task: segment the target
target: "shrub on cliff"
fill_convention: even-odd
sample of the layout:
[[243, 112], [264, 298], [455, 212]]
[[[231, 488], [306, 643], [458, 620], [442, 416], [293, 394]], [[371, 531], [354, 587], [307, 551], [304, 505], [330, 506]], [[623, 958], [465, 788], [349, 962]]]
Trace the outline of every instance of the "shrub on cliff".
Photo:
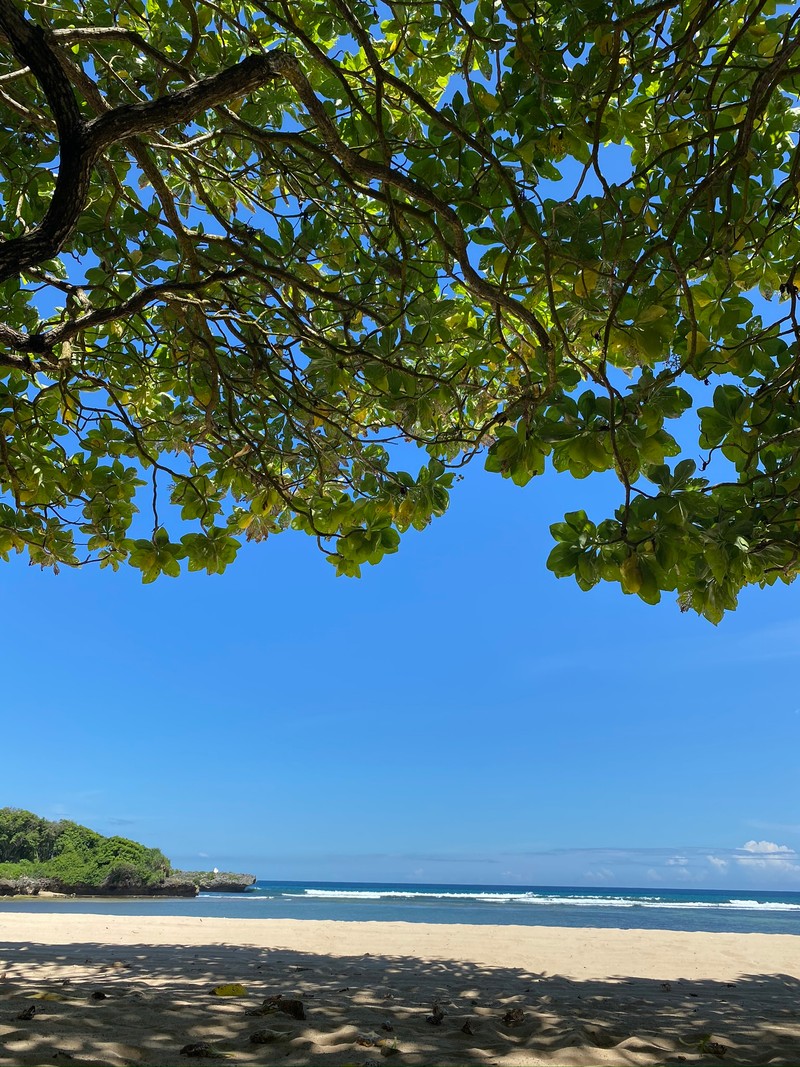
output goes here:
[[127, 880], [129, 884], [148, 886], [159, 884], [171, 871], [170, 863], [161, 851], [118, 836], [106, 837], [76, 823], [65, 820], [54, 822], [43, 819], [30, 812], [4, 807], [0, 812], [0, 878], [16, 878], [24, 876], [54, 878], [66, 884], [98, 886], [118, 885]]

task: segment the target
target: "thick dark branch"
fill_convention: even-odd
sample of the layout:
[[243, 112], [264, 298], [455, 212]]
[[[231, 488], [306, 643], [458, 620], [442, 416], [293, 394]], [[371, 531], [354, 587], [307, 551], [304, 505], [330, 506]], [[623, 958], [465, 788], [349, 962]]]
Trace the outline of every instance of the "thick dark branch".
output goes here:
[[270, 78], [280, 76], [291, 57], [279, 51], [251, 56], [237, 65], [166, 96], [144, 103], [120, 106], [89, 122], [83, 122], [72, 88], [50, 34], [26, 19], [17, 8], [14, 0], [0, 0], [0, 33], [7, 38], [17, 59], [31, 70], [41, 87], [56, 121], [60, 149], [59, 170], [53, 197], [42, 222], [28, 234], [0, 243], [0, 281], [18, 275], [28, 267], [56, 256], [76, 226], [87, 199], [92, 170], [100, 154], [110, 145], [130, 137], [189, 121], [199, 113], [260, 87]]
[[59, 172], [51, 202], [40, 225], [27, 234], [0, 244], [0, 282], [18, 274], [28, 266], [52, 258], [62, 246], [73, 229], [87, 196], [93, 161], [84, 144], [83, 125], [77, 102], [48, 37], [41, 28], [29, 22], [18, 10], [14, 0], [0, 0], [0, 31], [8, 40], [17, 59], [30, 68], [42, 88], [56, 122], [60, 146]]
[[14, 0], [0, 0], [0, 30], [7, 39], [16, 57], [30, 68], [39, 82], [48, 100], [61, 133], [70, 132], [80, 125], [81, 120], [78, 106], [47, 36], [40, 27], [28, 21], [17, 8]]
[[86, 127], [88, 140], [94, 153], [98, 154], [110, 145], [129, 137], [164, 129], [174, 124], [188, 122], [198, 114], [261, 87], [269, 79], [282, 76], [288, 65], [294, 63], [293, 56], [278, 50], [250, 57], [218, 74], [203, 79], [186, 88], [152, 101], [120, 106], [89, 122]]
[[[192, 72], [185, 66], [172, 60], [150, 44], [136, 31], [113, 26], [88, 26], [80, 27], [57, 28], [49, 32], [52, 40], [69, 44], [80, 42], [91, 44], [102, 43], [106, 41], [124, 41], [129, 43], [141, 52], [149, 56], [162, 66], [179, 74], [191, 81], [195, 80]], [[31, 73], [29, 67], [25, 66], [0, 77], [0, 82], [17, 79]]]
[[83, 27], [58, 28], [52, 31], [52, 37], [56, 40], [72, 43], [76, 42], [99, 43], [106, 41], [126, 41], [164, 67], [193, 80], [192, 72], [183, 65], [172, 60], [150, 44], [136, 31], [113, 26], [89, 26]]
[[26, 371], [30, 371], [34, 366], [29, 355], [20, 353], [27, 353], [30, 348], [30, 339], [27, 335], [0, 322], [0, 342], [8, 347], [11, 351], [0, 351], [0, 366]]
[[5, 340], [14, 348], [21, 352], [47, 356], [58, 345], [75, 337], [87, 329], [130, 317], [157, 301], [182, 294], [200, 293], [204, 288], [218, 282], [229, 281], [248, 273], [243, 267], [230, 270], [217, 270], [198, 280], [182, 282], [166, 282], [144, 287], [120, 304], [94, 310], [41, 333], [28, 335], [18, 333], [0, 325], [0, 340]]

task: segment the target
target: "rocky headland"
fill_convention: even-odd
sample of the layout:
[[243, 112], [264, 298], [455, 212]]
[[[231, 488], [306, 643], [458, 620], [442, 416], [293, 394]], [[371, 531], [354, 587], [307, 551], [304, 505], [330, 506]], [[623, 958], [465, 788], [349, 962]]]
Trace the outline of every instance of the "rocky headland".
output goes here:
[[26, 876], [0, 879], [0, 896], [80, 896], [105, 897], [194, 897], [200, 892], [242, 892], [255, 883], [256, 877], [250, 874], [174, 871], [161, 882], [148, 884], [131, 879], [100, 885], [68, 881], [55, 877], [40, 877]]
[[55, 877], [42, 877], [24, 876], [12, 879], [0, 879], [0, 896], [80, 896], [103, 897], [192, 897], [197, 895], [198, 889], [194, 882], [188, 881], [177, 875], [170, 875], [160, 883], [149, 884], [133, 881], [122, 881], [111, 884], [94, 885], [89, 883], [68, 881]]
[[226, 893], [243, 892], [256, 882], [256, 875], [228, 872], [212, 872], [178, 871], [174, 875], [195, 885], [200, 892], [215, 892]]

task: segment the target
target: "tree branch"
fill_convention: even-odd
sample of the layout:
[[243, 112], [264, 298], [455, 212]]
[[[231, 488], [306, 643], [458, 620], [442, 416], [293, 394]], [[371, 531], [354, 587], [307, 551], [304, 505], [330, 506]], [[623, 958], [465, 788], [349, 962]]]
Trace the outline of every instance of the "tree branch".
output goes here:
[[0, 366], [13, 368], [18, 370], [29, 371], [33, 369], [33, 365], [30, 355], [16, 353], [28, 353], [30, 341], [29, 336], [0, 322], [0, 342], [8, 346], [11, 351], [5, 352], [0, 350]]
[[60, 149], [59, 170], [53, 197], [41, 223], [30, 232], [0, 244], [0, 282], [19, 274], [27, 267], [56, 256], [76, 226], [87, 199], [92, 170], [100, 154], [112, 144], [130, 137], [191, 120], [195, 115], [260, 87], [271, 78], [281, 76], [292, 57], [278, 50], [249, 57], [234, 66], [173, 93], [149, 102], [120, 106], [89, 122], [82, 119], [76, 98], [52, 40], [53, 36], [31, 22], [17, 9], [15, 0], [0, 0], [0, 31], [8, 40], [17, 59], [31, 70], [41, 87], [56, 121]]
[[119, 106], [86, 124], [87, 140], [95, 156], [112, 144], [129, 137], [167, 128], [177, 123], [188, 122], [197, 114], [261, 87], [269, 79], [283, 76], [285, 71], [296, 62], [292, 56], [278, 49], [267, 53], [250, 56], [236, 65], [217, 74], [200, 80], [186, 88], [152, 101]]
[[88, 193], [93, 160], [85, 145], [83, 124], [77, 102], [48, 37], [42, 29], [29, 21], [20, 13], [13, 0], [0, 0], [0, 30], [8, 40], [17, 59], [30, 68], [40, 85], [55, 119], [60, 146], [59, 171], [52, 199], [41, 223], [29, 233], [0, 244], [0, 282], [19, 274], [26, 266], [52, 258], [62, 246], [74, 228]]
[[38, 355], [47, 355], [58, 345], [71, 339], [87, 329], [129, 317], [155, 302], [173, 295], [197, 293], [207, 286], [217, 282], [230, 281], [249, 272], [244, 268], [215, 271], [198, 280], [167, 282], [145, 286], [120, 304], [97, 309], [60, 324], [42, 333], [27, 335], [12, 331], [0, 324], [0, 340], [5, 340], [18, 351]]
[[53, 39], [69, 43], [81, 42], [96, 43], [106, 41], [126, 41], [163, 66], [193, 81], [193, 74], [186, 66], [172, 60], [148, 42], [136, 31], [114, 26], [88, 26], [86, 27], [71, 27], [52, 30]]

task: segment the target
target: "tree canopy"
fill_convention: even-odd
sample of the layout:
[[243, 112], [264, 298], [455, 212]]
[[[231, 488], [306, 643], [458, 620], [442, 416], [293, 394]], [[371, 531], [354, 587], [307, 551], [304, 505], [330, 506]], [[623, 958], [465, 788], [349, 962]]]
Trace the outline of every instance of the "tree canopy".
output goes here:
[[118, 836], [106, 837], [70, 820], [49, 821], [23, 809], [0, 808], [0, 878], [34, 877], [57, 878], [67, 883], [109, 888], [116, 885], [133, 883], [148, 886], [162, 883], [171, 870], [170, 863], [161, 851]]
[[798, 321], [800, 8], [770, 0], [396, 0], [55, 0], [0, 4], [0, 554], [23, 550], [42, 565], [133, 564], [147, 581], [188, 568], [223, 571], [244, 538], [259, 540], [291, 526], [311, 534], [346, 576], [396, 550], [401, 533], [444, 513], [457, 472], [474, 457], [521, 486], [550, 467], [578, 478], [613, 471], [619, 481], [619, 507], [607, 518], [575, 512], [554, 525], [550, 569], [588, 588], [606, 579], [652, 604], [664, 590], [716, 622], [745, 584], [793, 580], [800, 562], [800, 325]]

